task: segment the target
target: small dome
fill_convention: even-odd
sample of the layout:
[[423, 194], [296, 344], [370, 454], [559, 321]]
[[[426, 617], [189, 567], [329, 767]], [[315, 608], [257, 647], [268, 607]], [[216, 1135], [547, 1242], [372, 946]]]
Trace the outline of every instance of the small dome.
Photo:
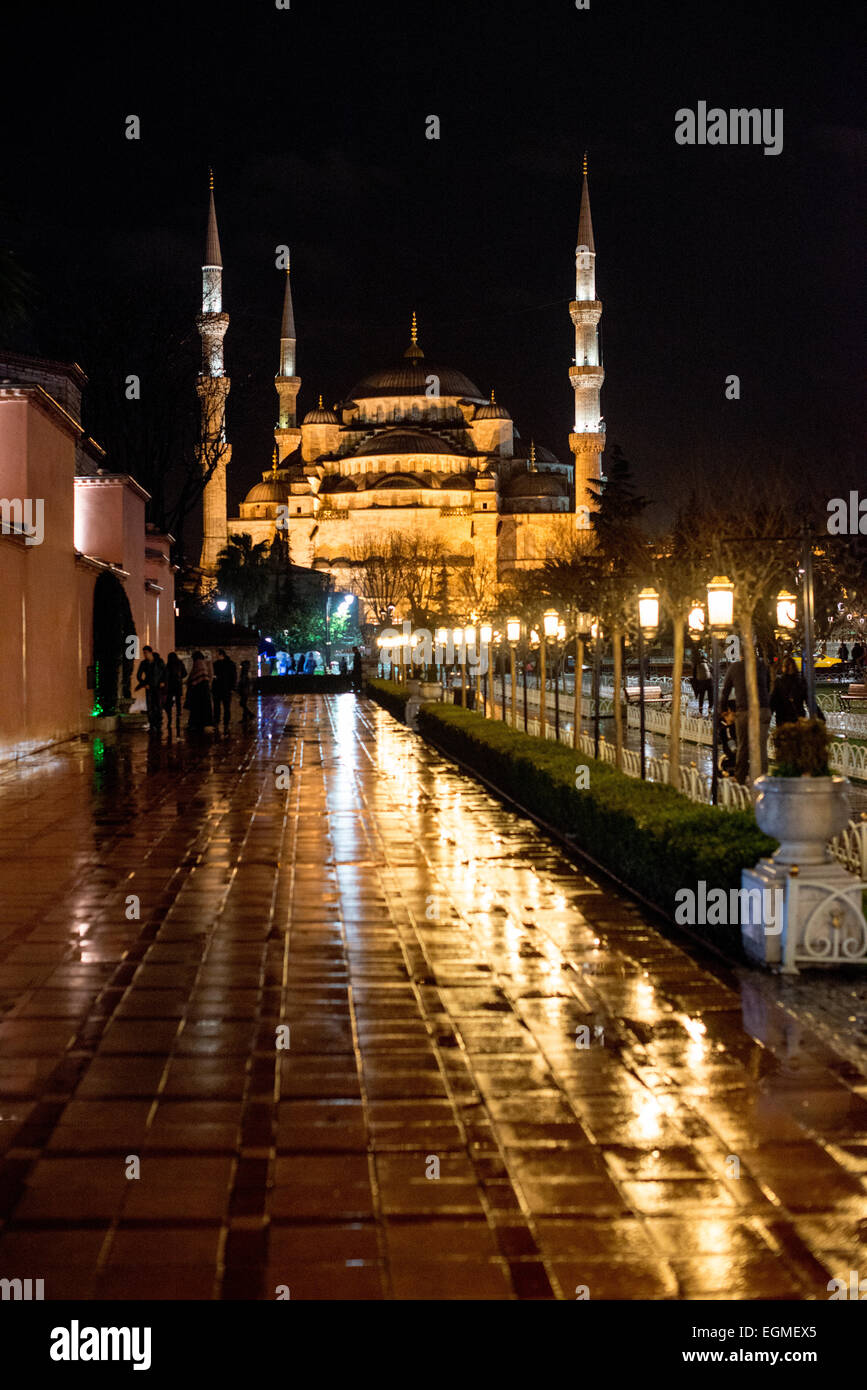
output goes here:
[[504, 407], [496, 403], [493, 390], [490, 402], [478, 407], [475, 412], [473, 420], [481, 420], [500, 419], [507, 420], [511, 419], [510, 412]]
[[447, 441], [435, 433], [405, 428], [396, 428], [378, 431], [370, 438], [364, 441], [352, 452], [357, 457], [393, 454], [430, 454], [457, 457], [464, 455], [466, 451], [462, 448]]
[[286, 484], [276, 479], [269, 479], [254, 485], [245, 498], [245, 504], [258, 503], [286, 503], [288, 490]]
[[334, 411], [323, 407], [322, 397], [320, 394], [317, 408], [310, 411], [305, 415], [302, 424], [339, 424], [338, 418]]
[[467, 472], [457, 472], [440, 477], [439, 485], [443, 489], [458, 489], [465, 490], [475, 488], [475, 476]]
[[505, 496], [511, 498], [550, 497], [562, 497], [567, 496], [566, 488], [558, 477], [550, 473], [542, 472], [521, 472], [514, 476], [505, 487]]

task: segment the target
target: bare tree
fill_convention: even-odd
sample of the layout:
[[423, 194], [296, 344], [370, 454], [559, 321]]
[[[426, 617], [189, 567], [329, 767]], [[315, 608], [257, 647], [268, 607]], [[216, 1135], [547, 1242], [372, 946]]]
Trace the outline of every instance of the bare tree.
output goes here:
[[355, 591], [364, 601], [369, 611], [373, 611], [373, 623], [379, 623], [381, 614], [397, 607], [406, 595], [405, 549], [401, 533], [390, 531], [379, 536], [366, 538], [355, 543], [351, 548], [349, 558], [352, 565]]
[[397, 533], [403, 558], [403, 595], [409, 610], [409, 617], [413, 627], [430, 627], [433, 620], [441, 567], [446, 563], [446, 551], [443, 542], [434, 535], [426, 534], [418, 526], [405, 536]]

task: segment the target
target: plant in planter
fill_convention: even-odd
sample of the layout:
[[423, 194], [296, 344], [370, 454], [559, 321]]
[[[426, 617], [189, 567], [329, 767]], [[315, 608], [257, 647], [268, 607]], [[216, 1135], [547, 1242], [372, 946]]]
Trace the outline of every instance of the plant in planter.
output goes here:
[[831, 777], [828, 755], [831, 739], [824, 721], [817, 719], [800, 719], [793, 723], [786, 723], [779, 726], [773, 732], [775, 758], [774, 775], [778, 777]]
[[780, 863], [804, 865], [830, 863], [831, 857], [826, 842], [844, 828], [850, 817], [847, 778], [833, 775], [827, 759], [831, 740], [823, 720], [802, 719], [778, 726], [774, 732], [775, 767], [773, 775], [760, 777], [755, 784], [757, 795], [755, 808], [757, 824], [767, 833], [774, 835], [781, 843], [773, 858]]

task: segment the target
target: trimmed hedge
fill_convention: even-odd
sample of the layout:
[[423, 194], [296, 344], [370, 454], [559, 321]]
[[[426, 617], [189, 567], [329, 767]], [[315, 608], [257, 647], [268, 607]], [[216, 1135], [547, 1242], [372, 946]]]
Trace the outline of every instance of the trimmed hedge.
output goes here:
[[[670, 787], [633, 779], [608, 764], [588, 757], [564, 745], [528, 735], [458, 707], [426, 703], [418, 712], [419, 731], [527, 809], [572, 839], [577, 847], [660, 909], [670, 919], [674, 919], [676, 890], [689, 888], [696, 892], [699, 880], [727, 891], [741, 886], [741, 870], [776, 849], [778, 843], [758, 830], [751, 812], [732, 812], [694, 803]], [[725, 952], [741, 954], [740, 926], [697, 926], [693, 929]], [[589, 788], [575, 790], [575, 771], [579, 763], [589, 767]]]
[[408, 688], [396, 682], [372, 677], [365, 685], [365, 693], [401, 722], [405, 722], [405, 708], [410, 695]]

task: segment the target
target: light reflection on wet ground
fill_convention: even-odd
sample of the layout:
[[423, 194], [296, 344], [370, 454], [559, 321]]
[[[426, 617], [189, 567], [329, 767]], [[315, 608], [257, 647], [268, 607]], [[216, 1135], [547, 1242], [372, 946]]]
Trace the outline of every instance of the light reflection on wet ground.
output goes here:
[[[343, 696], [263, 701], [257, 731], [168, 747], [134, 734], [96, 749], [72, 745], [0, 778], [2, 905], [0, 948], [0, 1202], [0, 1275], [37, 1262], [49, 1297], [272, 1297], [279, 1282], [297, 1298], [573, 1297], [580, 1284], [595, 1298], [827, 1298], [826, 1282], [864, 1261], [867, 1079], [776, 1003], [779, 984], [715, 969], [659, 933], [636, 907], [588, 879], [545, 838], [374, 706]], [[124, 1160], [142, 1154], [142, 1180], [126, 1180]], [[290, 1049], [274, 1049], [277, 1025], [290, 1025]], [[289, 765], [289, 787], [277, 786], [276, 768]]]

